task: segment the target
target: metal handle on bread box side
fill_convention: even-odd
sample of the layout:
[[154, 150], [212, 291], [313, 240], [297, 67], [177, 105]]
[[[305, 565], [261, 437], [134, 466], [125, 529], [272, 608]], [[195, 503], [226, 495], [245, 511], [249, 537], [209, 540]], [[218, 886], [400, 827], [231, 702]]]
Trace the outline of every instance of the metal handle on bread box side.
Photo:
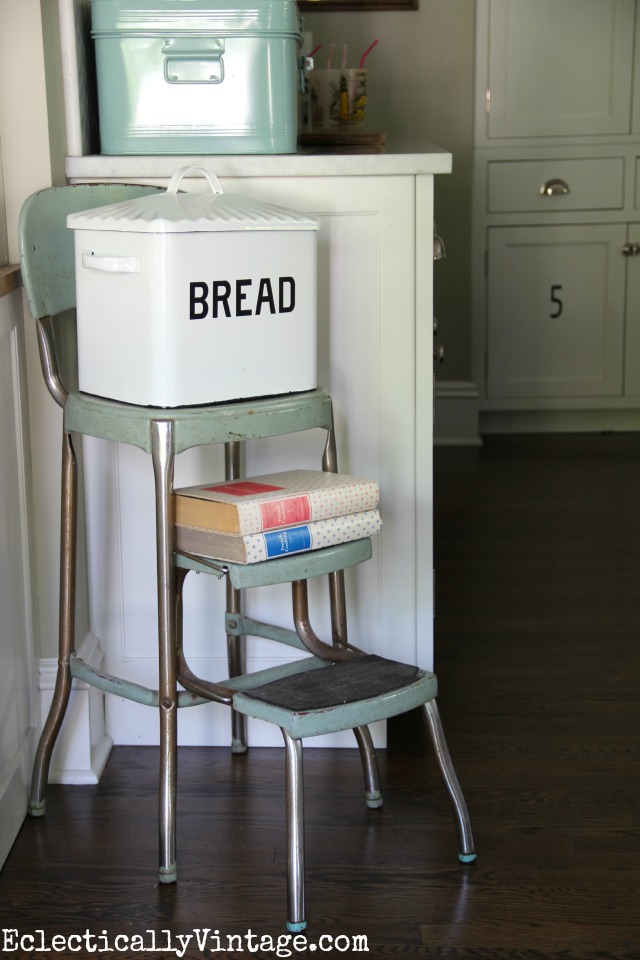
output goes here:
[[112, 256], [108, 255], [95, 255], [92, 251], [87, 251], [82, 253], [82, 268], [96, 270], [101, 272], [116, 273], [137, 273], [139, 274], [143, 272], [143, 261], [141, 257]]
[[223, 82], [225, 74], [222, 55], [206, 57], [166, 57], [164, 67], [165, 80], [172, 84], [219, 84]]
[[223, 82], [225, 74], [223, 55], [225, 51], [225, 39], [213, 37], [182, 37], [165, 39], [162, 45], [162, 52], [165, 56], [164, 69], [165, 81], [174, 84], [218, 84]]

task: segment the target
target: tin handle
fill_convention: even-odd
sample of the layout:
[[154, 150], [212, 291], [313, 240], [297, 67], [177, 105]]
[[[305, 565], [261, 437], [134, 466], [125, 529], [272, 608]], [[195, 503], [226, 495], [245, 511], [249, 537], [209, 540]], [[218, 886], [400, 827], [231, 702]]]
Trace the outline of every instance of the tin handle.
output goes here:
[[167, 57], [165, 61], [165, 79], [168, 83], [177, 84], [220, 84], [225, 80], [224, 60], [220, 57]]
[[103, 272], [118, 273], [143, 273], [142, 258], [136, 257], [129, 257], [102, 255], [96, 255], [92, 252], [88, 251], [82, 253], [82, 264], [83, 268], [96, 270]]
[[185, 176], [198, 172], [207, 179], [214, 193], [219, 194], [224, 193], [218, 179], [213, 172], [204, 166], [195, 165], [193, 166], [185, 166], [177, 170], [172, 176], [167, 189], [167, 193], [177, 193], [180, 183]]

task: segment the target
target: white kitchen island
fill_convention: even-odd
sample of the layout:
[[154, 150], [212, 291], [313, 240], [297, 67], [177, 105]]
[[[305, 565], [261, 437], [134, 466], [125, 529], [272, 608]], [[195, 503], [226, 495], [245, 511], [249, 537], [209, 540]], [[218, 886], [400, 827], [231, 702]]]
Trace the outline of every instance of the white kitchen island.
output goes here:
[[[113, 181], [165, 184], [178, 167], [195, 164], [209, 167], [220, 179], [223, 189], [297, 209], [318, 219], [318, 381], [334, 398], [340, 470], [380, 481], [383, 530], [375, 542], [373, 559], [348, 575], [349, 640], [371, 651], [431, 668], [433, 664], [432, 463], [433, 384], [433, 327], [432, 296], [434, 176], [451, 171], [451, 155], [424, 143], [416, 148], [372, 154], [299, 154], [287, 156], [110, 157], [80, 156], [67, 158], [67, 175], [72, 182]], [[150, 686], [156, 686], [156, 611], [153, 480], [150, 458], [136, 448], [84, 439], [91, 632], [104, 652], [106, 669]], [[226, 675], [226, 643], [223, 626], [224, 588], [215, 578], [191, 575], [187, 582], [185, 621], [187, 648], [200, 674], [216, 678]], [[322, 438], [300, 435], [255, 443], [246, 453], [247, 474], [295, 466], [318, 466]], [[107, 700], [107, 731], [116, 743], [157, 743], [155, 711], [110, 696]], [[229, 740], [228, 710], [211, 704], [182, 712], [179, 723], [181, 744], [226, 744]], [[176, 486], [223, 477], [222, 450], [201, 448], [179, 455], [176, 464]], [[272, 588], [247, 600], [248, 614], [290, 618], [289, 589]], [[282, 649], [266, 640], [248, 638], [247, 657], [250, 670], [273, 665], [283, 656]], [[251, 744], [280, 744], [278, 732], [257, 722], [250, 729]], [[322, 605], [314, 619], [317, 631], [326, 637], [325, 584], [316, 584], [311, 601]], [[315, 740], [320, 745], [354, 745], [353, 737], [343, 736]], [[187, 189], [209, 189], [202, 178], [187, 179]], [[281, 363], [296, 363], [284, 346]]]

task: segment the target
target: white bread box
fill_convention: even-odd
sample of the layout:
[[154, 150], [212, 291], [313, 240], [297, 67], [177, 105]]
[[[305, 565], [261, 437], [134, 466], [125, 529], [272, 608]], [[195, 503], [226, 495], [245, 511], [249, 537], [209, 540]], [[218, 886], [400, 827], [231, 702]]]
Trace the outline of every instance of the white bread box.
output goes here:
[[[66, 224], [75, 231], [79, 388], [83, 392], [138, 405], [168, 407], [202, 404], [310, 390], [316, 387], [316, 256], [318, 223], [307, 216], [282, 207], [223, 192], [216, 177], [204, 167], [184, 167], [174, 174], [166, 192], [70, 215]], [[185, 174], [204, 175], [212, 189], [202, 193], [178, 193], [178, 187]]]

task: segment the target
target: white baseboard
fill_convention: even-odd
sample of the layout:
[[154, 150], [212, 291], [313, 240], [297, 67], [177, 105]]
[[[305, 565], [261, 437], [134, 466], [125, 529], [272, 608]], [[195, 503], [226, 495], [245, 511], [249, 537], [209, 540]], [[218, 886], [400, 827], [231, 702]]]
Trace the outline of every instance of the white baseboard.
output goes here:
[[479, 399], [478, 390], [474, 383], [463, 381], [436, 382], [435, 401], [436, 407], [434, 429], [434, 444], [439, 445], [457, 445], [478, 446], [482, 444], [479, 429]]
[[[114, 741], [105, 732], [105, 694], [96, 688], [74, 678], [68, 709], [52, 755], [49, 777], [49, 783], [84, 784], [98, 783], [110, 753]], [[57, 669], [57, 658], [42, 658], [39, 665], [39, 690], [42, 719], [46, 718], [53, 698]], [[78, 655], [91, 666], [100, 668], [104, 660], [104, 654], [96, 637], [88, 633], [78, 650]]]

